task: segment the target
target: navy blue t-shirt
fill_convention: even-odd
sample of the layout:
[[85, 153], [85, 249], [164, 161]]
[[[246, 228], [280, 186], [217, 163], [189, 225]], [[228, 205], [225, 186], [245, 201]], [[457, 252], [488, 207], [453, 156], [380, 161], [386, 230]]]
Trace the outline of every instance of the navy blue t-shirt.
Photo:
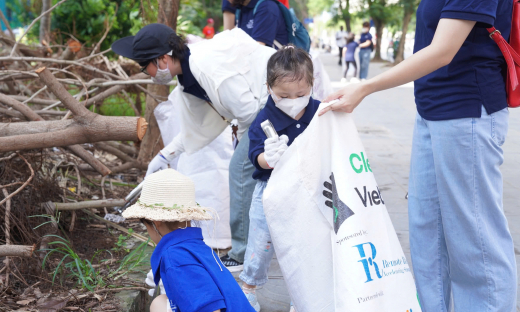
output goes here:
[[178, 229], [163, 236], [152, 254], [151, 261], [155, 284], [159, 284], [159, 280], [162, 279], [166, 293], [173, 311], [188, 312], [212, 312], [221, 308], [223, 312], [255, 312], [236, 281], [211, 248], [204, 243], [201, 228], [187, 228], [185, 229]]
[[482, 105], [489, 114], [501, 110], [507, 106], [505, 87], [505, 61], [496, 43], [491, 39], [485, 27], [493, 25], [502, 32], [503, 37], [508, 39], [510, 34], [512, 11], [512, 0], [422, 0], [417, 11], [417, 20], [414, 53], [430, 45], [432, 41], [440, 19], [444, 18], [476, 21], [477, 23], [450, 64], [439, 69], [415, 81], [415, 98], [419, 114], [426, 120], [445, 120], [463, 118], [480, 117]]
[[191, 94], [199, 98], [208, 102], [212, 102], [211, 101], [206, 92], [197, 81], [193, 75], [190, 68], [189, 63], [189, 58], [191, 53], [188, 47], [186, 47], [186, 51], [183, 59], [180, 63], [183, 74], [177, 76], [178, 81], [184, 88], [183, 92]]
[[222, 12], [226, 12], [224, 11], [230, 12], [234, 14], [235, 14], [236, 10], [236, 8], [231, 5], [231, 3], [227, 0], [222, 0]]
[[298, 121], [287, 115], [277, 108], [271, 96], [269, 96], [264, 109], [259, 112], [256, 118], [251, 125], [248, 132], [250, 141], [249, 150], [249, 157], [256, 169], [253, 174], [253, 178], [257, 180], [267, 181], [271, 175], [272, 169], [263, 169], [259, 164], [257, 159], [260, 154], [264, 152], [264, 142], [267, 138], [261, 127], [261, 123], [266, 120], [270, 120], [279, 136], [286, 135], [289, 139], [288, 145], [291, 145], [295, 138], [301, 134], [306, 129], [316, 113], [321, 102], [311, 97], [303, 115]]
[[240, 8], [241, 9], [237, 26], [243, 30], [248, 34], [256, 41], [263, 42], [268, 46], [273, 47], [274, 40], [276, 40], [283, 45], [287, 45], [289, 41], [288, 39], [288, 35], [283, 15], [275, 0], [264, 0], [258, 7], [255, 14], [253, 14], [255, 7], [259, 0], [251, 0], [249, 4]]
[[345, 53], [345, 61], [350, 62], [354, 62], [355, 60], [355, 51], [359, 45], [357, 42], [353, 41], [349, 43], [346, 46], [347, 49]]
[[[373, 38], [371, 34], [368, 32], [366, 33], [361, 33], [360, 41], [360, 45], [361, 44], [369, 40], [374, 40], [371, 38]], [[372, 43], [370, 46], [362, 48], [359, 49], [361, 50], [371, 50], [373, 45], [373, 41]]]

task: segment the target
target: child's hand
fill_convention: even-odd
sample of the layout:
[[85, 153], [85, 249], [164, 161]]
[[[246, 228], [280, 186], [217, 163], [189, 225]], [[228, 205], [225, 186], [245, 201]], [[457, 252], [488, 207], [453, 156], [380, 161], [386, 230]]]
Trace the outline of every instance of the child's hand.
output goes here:
[[281, 157], [288, 147], [287, 144], [289, 140], [286, 135], [281, 135], [283, 136], [277, 137], [269, 138], [264, 141], [264, 156], [265, 160], [270, 168], [274, 168], [277, 163]]

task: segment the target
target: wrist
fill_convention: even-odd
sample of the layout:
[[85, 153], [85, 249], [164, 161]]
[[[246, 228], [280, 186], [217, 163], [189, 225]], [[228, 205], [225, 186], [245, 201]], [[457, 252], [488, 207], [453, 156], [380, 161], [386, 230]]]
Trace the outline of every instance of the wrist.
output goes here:
[[374, 78], [367, 80], [360, 83], [361, 93], [363, 97], [365, 97], [377, 91], [378, 91], [377, 88], [376, 83]]

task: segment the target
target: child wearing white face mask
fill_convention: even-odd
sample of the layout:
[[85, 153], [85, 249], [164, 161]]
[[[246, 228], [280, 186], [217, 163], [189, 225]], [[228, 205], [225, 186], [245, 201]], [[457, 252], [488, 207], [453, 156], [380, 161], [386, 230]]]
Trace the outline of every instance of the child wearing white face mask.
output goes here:
[[[250, 221], [248, 242], [244, 260], [244, 269], [240, 276], [243, 283], [242, 287], [247, 298], [256, 311], [261, 311], [255, 292], [256, 287], [265, 284], [268, 279], [268, 269], [274, 253], [274, 249], [263, 209], [262, 198], [265, 187], [273, 169], [277, 164], [280, 158], [294, 139], [306, 129], [318, 109], [320, 102], [311, 97], [313, 82], [313, 63], [307, 52], [293, 46], [288, 46], [274, 53], [267, 63], [267, 84], [270, 95], [264, 109], [260, 112], [250, 127], [249, 132], [250, 143], [249, 150], [249, 157], [256, 169], [252, 176], [257, 182], [253, 196], [249, 215]], [[261, 123], [268, 119], [273, 125], [279, 136], [272, 138], [267, 138], [261, 127]], [[295, 311], [293, 306], [290, 311]]]

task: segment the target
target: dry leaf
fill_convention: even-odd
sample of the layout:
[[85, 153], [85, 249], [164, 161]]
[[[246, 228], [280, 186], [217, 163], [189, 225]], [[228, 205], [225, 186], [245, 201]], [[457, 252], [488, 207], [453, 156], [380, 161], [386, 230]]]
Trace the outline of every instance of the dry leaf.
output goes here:
[[65, 307], [64, 310], [73, 311], [79, 310], [79, 307]]
[[34, 291], [34, 295], [38, 298], [44, 297], [43, 296], [43, 295], [39, 288], [35, 288]]
[[55, 299], [47, 298], [47, 299], [43, 304], [39, 304], [38, 307], [40, 312], [56, 312], [61, 309], [65, 307], [68, 301], [68, 298], [62, 299]]
[[36, 300], [36, 298], [30, 298], [23, 300], [15, 302], [19, 305], [23, 305], [23, 306], [27, 305], [32, 302]]
[[95, 294], [94, 293], [94, 297], [100, 301], [100, 302], [104, 300], [104, 299], [101, 295]]

